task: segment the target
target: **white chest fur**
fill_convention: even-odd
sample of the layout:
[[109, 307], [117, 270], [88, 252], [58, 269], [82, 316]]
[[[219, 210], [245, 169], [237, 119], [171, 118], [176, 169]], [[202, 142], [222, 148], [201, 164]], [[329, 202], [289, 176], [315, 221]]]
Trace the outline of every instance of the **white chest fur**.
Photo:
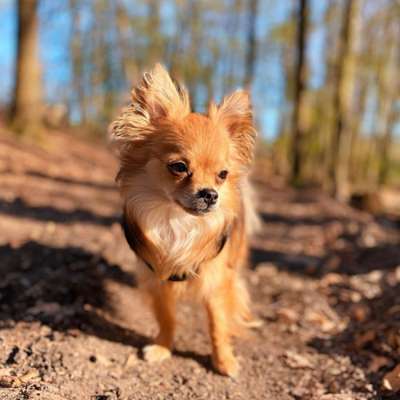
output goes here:
[[171, 206], [165, 206], [150, 212], [145, 223], [145, 231], [148, 236], [156, 246], [163, 250], [169, 263], [182, 265], [189, 256], [199, 242], [207, 236], [213, 241], [216, 233], [220, 230], [223, 223], [223, 218], [219, 217], [217, 212], [206, 216], [193, 216], [173, 205]]
[[176, 205], [158, 197], [146, 196], [145, 197], [143, 192], [130, 197], [128, 204], [129, 212], [135, 219], [144, 235], [152, 242], [161, 254], [164, 261], [164, 265], [159, 267], [169, 269], [164, 272], [172, 275], [172, 273], [195, 272], [191, 269], [195, 266], [193, 261], [197, 252], [201, 251], [200, 243], [205, 243], [204, 240], [215, 241], [223, 228], [225, 220], [224, 216], [222, 212], [212, 212], [208, 215], [200, 216], [194, 216], [188, 213]]

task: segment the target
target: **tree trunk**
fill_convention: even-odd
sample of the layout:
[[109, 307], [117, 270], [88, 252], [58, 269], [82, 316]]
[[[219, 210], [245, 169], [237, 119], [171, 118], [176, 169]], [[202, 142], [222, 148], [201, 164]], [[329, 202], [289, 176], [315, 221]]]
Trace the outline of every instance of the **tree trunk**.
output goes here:
[[387, 124], [386, 129], [382, 138], [381, 145], [381, 156], [379, 168], [378, 185], [384, 185], [387, 183], [390, 169], [390, 152], [391, 146], [393, 139], [395, 127], [396, 122], [398, 118], [397, 111], [395, 108], [395, 104], [393, 102], [391, 111], [388, 120]]
[[361, 0], [346, 0], [340, 36], [340, 47], [337, 61], [334, 100], [334, 128], [331, 149], [330, 178], [332, 182], [332, 190], [333, 194], [338, 200], [347, 201], [350, 195], [349, 170], [349, 162], [351, 154], [351, 132], [349, 124], [354, 81], [354, 72], [355, 64], [354, 49], [359, 23], [359, 12]]
[[41, 76], [41, 67], [39, 55], [38, 38], [38, 17], [37, 13], [38, 5], [38, 0], [18, 0], [18, 10], [17, 53], [16, 68], [15, 87], [13, 103], [11, 109], [11, 114], [12, 124], [19, 133], [34, 135], [39, 135], [42, 124], [43, 111], [42, 96], [43, 94]]
[[[378, 126], [378, 141], [380, 153], [378, 180], [378, 185], [383, 185], [387, 183], [390, 167], [390, 150], [399, 113], [397, 105], [398, 98], [400, 91], [400, 80], [398, 72], [400, 65], [400, 49], [398, 45], [398, 36], [400, 32], [397, 23], [392, 29], [392, 37], [388, 37], [389, 44], [388, 45], [387, 55], [384, 59], [378, 82], [379, 92], [379, 104], [378, 109], [379, 113], [378, 117], [379, 121]], [[389, 32], [387, 32], [387, 36], [389, 36]], [[388, 31], [390, 31], [389, 25]]]
[[249, 6], [247, 38], [247, 49], [245, 66], [244, 85], [245, 87], [249, 87], [253, 81], [255, 69], [256, 59], [256, 27], [258, 4], [258, 0], [250, 0]]
[[291, 182], [296, 185], [302, 182], [302, 169], [304, 166], [303, 152], [304, 154], [303, 144], [306, 133], [305, 111], [306, 105], [305, 93], [306, 83], [306, 40], [308, 20], [307, 0], [300, 0], [297, 21], [297, 51], [295, 73], [295, 88], [294, 99], [293, 122], [292, 157], [293, 157], [291, 169]]
[[88, 51], [86, 45], [88, 41], [86, 37], [86, 33], [81, 32], [80, 28], [81, 22], [81, 15], [79, 11], [79, 5], [78, 0], [69, 0], [69, 6], [72, 19], [70, 37], [70, 53], [72, 68], [72, 82], [73, 92], [71, 108], [77, 107], [79, 114], [79, 122], [83, 125], [87, 124], [88, 100], [86, 91], [85, 72], [85, 50]]

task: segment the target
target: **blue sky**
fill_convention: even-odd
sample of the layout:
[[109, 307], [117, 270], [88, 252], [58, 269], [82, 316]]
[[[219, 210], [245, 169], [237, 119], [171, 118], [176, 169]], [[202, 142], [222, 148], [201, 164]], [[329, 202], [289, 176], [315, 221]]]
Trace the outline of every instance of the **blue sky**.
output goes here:
[[[41, 4], [39, 15], [41, 24], [40, 37], [40, 47], [46, 93], [48, 100], [60, 102], [67, 101], [71, 78], [71, 70], [68, 55], [68, 32], [70, 24], [68, 13], [58, 12], [57, 7], [60, 3], [43, 0]], [[274, 52], [267, 53], [266, 57], [259, 60], [257, 77], [253, 86], [253, 96], [257, 118], [261, 126], [264, 137], [272, 138], [277, 134], [284, 102], [284, 92], [285, 84], [279, 60]], [[9, 101], [13, 85], [13, 81], [15, 50], [15, 2], [11, 0], [0, 0], [0, 71], [2, 78], [0, 82], [0, 101], [4, 103]], [[313, 87], [317, 87], [323, 82], [324, 74], [324, 67], [321, 55], [324, 42], [324, 33], [321, 19], [328, 0], [312, 0], [312, 11], [311, 18], [314, 23], [314, 29], [310, 32], [308, 55], [311, 71], [309, 84]], [[264, 18], [259, 18], [257, 28], [257, 36], [261, 39], [267, 37], [269, 30], [286, 19], [288, 14], [291, 10], [291, 1], [264, 0], [260, 2], [262, 8], [259, 12]]]

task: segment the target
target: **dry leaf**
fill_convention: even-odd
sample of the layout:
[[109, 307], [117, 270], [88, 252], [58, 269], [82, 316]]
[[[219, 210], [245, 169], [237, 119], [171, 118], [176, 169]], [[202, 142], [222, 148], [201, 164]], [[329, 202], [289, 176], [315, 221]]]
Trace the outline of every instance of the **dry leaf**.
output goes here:
[[327, 287], [331, 285], [338, 284], [343, 282], [343, 277], [340, 275], [336, 273], [328, 273], [321, 279], [320, 283], [322, 287]]
[[362, 349], [367, 344], [373, 341], [376, 337], [376, 331], [372, 330], [369, 330], [365, 332], [357, 335], [354, 341], [354, 344], [357, 349]]
[[389, 358], [382, 356], [372, 356], [372, 359], [368, 367], [368, 371], [373, 373], [377, 372], [383, 367], [388, 365], [391, 361]]
[[8, 375], [2, 375], [4, 376], [0, 376], [0, 387], [7, 388], [8, 388], [12, 387], [15, 380], [15, 377]]
[[18, 378], [22, 383], [26, 383], [30, 381], [39, 377], [40, 377], [39, 371], [35, 369], [31, 369], [24, 374]]
[[400, 364], [399, 364], [391, 371], [384, 376], [383, 381], [382, 383], [384, 388], [391, 391], [396, 391], [400, 390]]
[[363, 322], [364, 321], [368, 318], [370, 311], [369, 307], [364, 304], [353, 304], [350, 310], [351, 315], [353, 319], [359, 322]]
[[285, 354], [285, 359], [287, 366], [294, 369], [313, 368], [313, 365], [309, 359], [304, 356], [297, 353], [291, 351], [287, 351]]
[[322, 313], [310, 310], [311, 311], [307, 311], [305, 317], [306, 321], [318, 326], [318, 328], [324, 332], [328, 332], [331, 331], [336, 328], [336, 323], [335, 323], [329, 319]]
[[276, 314], [279, 320], [286, 323], [294, 323], [298, 321], [299, 320], [299, 316], [297, 312], [292, 309], [288, 308], [281, 308], [277, 310]]

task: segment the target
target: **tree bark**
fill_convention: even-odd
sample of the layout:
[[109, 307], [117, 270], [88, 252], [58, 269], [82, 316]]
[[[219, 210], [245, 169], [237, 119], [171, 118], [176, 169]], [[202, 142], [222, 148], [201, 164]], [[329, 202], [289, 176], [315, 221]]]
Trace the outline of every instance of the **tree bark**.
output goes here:
[[[387, 33], [389, 45], [388, 43], [387, 55], [384, 59], [382, 69], [378, 80], [379, 94], [379, 104], [378, 109], [379, 113], [378, 118], [378, 140], [380, 155], [378, 177], [378, 185], [383, 185], [387, 183], [390, 167], [390, 150], [393, 139], [396, 123], [398, 119], [399, 113], [397, 105], [398, 98], [400, 91], [400, 80], [398, 72], [400, 67], [400, 49], [398, 45], [398, 37], [400, 30], [397, 24], [392, 27], [391, 37], [389, 32]], [[388, 31], [390, 30], [391, 26], [389, 25]]]
[[256, 27], [258, 4], [258, 0], [250, 0], [249, 6], [247, 36], [247, 49], [245, 66], [244, 85], [245, 87], [249, 87], [254, 79], [254, 75], [256, 62]]
[[302, 175], [302, 169], [304, 166], [303, 152], [304, 140], [306, 133], [305, 111], [306, 105], [305, 93], [306, 85], [306, 40], [308, 21], [308, 4], [307, 0], [300, 0], [297, 19], [297, 49], [295, 73], [295, 88], [294, 99], [293, 122], [292, 156], [291, 177], [292, 183], [296, 185], [301, 183]]
[[336, 69], [335, 89], [334, 98], [334, 128], [331, 149], [330, 178], [332, 182], [332, 192], [336, 199], [343, 201], [348, 201], [350, 194], [349, 169], [349, 162], [351, 154], [351, 133], [349, 124], [354, 82], [354, 71], [355, 65], [354, 46], [357, 36], [359, 21], [359, 12], [361, 0], [346, 0], [340, 36], [339, 52]]
[[40, 129], [42, 125], [43, 111], [43, 106], [42, 99], [43, 93], [41, 77], [41, 68], [38, 43], [38, 0], [18, 0], [17, 41], [17, 53], [14, 95], [13, 103], [11, 109], [11, 116], [12, 124], [19, 133], [28, 133], [34, 136], [40, 133]]

